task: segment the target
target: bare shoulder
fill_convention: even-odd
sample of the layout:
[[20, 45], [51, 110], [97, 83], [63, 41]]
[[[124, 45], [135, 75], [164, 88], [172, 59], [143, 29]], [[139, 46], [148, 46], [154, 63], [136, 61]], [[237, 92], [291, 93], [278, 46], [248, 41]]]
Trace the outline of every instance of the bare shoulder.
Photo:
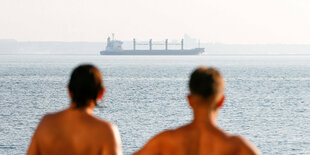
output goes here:
[[231, 136], [231, 140], [236, 146], [237, 147], [239, 148], [239, 154], [241, 155], [245, 154], [243, 155], [257, 155], [261, 154], [251, 143], [242, 137], [240, 136]]
[[99, 124], [100, 128], [97, 129], [105, 132], [102, 132], [104, 137], [101, 139], [104, 139], [104, 146], [102, 147], [106, 148], [103, 150], [103, 154], [113, 154], [117, 155], [122, 154], [121, 141], [120, 134], [117, 126], [109, 122], [103, 120], [97, 119], [97, 120]]
[[51, 129], [50, 125], [53, 121], [55, 117], [56, 114], [45, 114], [41, 119], [34, 133], [28, 149], [27, 154], [40, 154], [40, 149], [39, 144], [40, 146], [40, 142], [44, 136], [45, 138], [46, 136], [45, 132], [46, 133], [49, 129]]
[[160, 144], [165, 145], [169, 145], [169, 143], [174, 143], [176, 138], [178, 138], [180, 134], [181, 132], [182, 134], [183, 127], [180, 127], [180, 128], [165, 130], [162, 132], [158, 134], [151, 139], [151, 141], [159, 145]]
[[168, 151], [164, 149], [173, 145], [176, 137], [173, 136], [178, 132], [179, 129], [173, 129], [171, 130], [166, 130], [156, 135], [149, 140], [140, 150], [133, 154], [136, 155], [145, 155], [160, 154], [163, 152]]
[[109, 134], [108, 137], [110, 137], [116, 140], [116, 141], [120, 141], [120, 134], [117, 126], [109, 122], [102, 120], [100, 120], [101, 125], [100, 125], [104, 131], [108, 134]]
[[100, 133], [102, 133], [105, 138], [103, 139], [109, 140], [107, 141], [112, 142], [120, 145], [120, 134], [117, 126], [110, 122], [103, 120], [100, 119], [93, 116], [90, 116], [94, 118], [93, 121], [95, 122], [96, 130]]
[[96, 123], [96, 125], [99, 130], [103, 130], [109, 133], [118, 132], [118, 127], [112, 123], [98, 118], [94, 116], [89, 116], [92, 117], [92, 121], [95, 125]]
[[174, 130], [166, 130], [158, 134], [151, 138], [152, 139], [148, 142], [147, 146], [148, 145], [159, 147], [160, 145], [160, 144], [169, 142], [166, 140], [170, 140], [172, 133], [173, 135]]
[[54, 121], [58, 119], [63, 116], [66, 112], [66, 110], [62, 110], [64, 111], [60, 111], [52, 113], [48, 113], [43, 116], [41, 120], [41, 122], [47, 122]]
[[175, 143], [176, 139], [181, 138], [182, 138], [184, 134], [188, 129], [189, 131], [189, 125], [185, 125], [180, 127], [179, 128], [166, 130], [158, 134], [152, 138], [152, 142], [153, 141], [160, 143], [165, 143], [165, 145], [169, 144], [170, 143]]
[[47, 114], [42, 117], [38, 126], [38, 130], [41, 129], [41, 128], [46, 126], [54, 122], [55, 122], [55, 121], [59, 116], [61, 112], [56, 112], [58, 113], [51, 113]]

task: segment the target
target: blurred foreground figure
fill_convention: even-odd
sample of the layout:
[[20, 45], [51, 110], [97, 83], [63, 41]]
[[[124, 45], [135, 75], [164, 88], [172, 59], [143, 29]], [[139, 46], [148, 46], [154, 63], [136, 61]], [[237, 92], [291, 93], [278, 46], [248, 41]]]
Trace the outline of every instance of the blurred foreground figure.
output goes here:
[[146, 155], [199, 155], [245, 155], [259, 154], [258, 151], [240, 136], [234, 136], [230, 135], [216, 126], [217, 112], [223, 104], [225, 98], [224, 93], [224, 80], [218, 71], [212, 68], [199, 67], [191, 75], [189, 85], [190, 93], [187, 98], [189, 104], [193, 111], [194, 120], [191, 123], [174, 130], [168, 130], [161, 133], [151, 139], [142, 149], [135, 153], [137, 155], [141, 154]]
[[113, 155], [122, 154], [120, 136], [117, 127], [110, 123], [99, 119], [93, 116], [93, 110], [96, 105], [96, 101], [102, 99], [105, 90], [102, 83], [102, 77], [98, 69], [91, 65], [80, 65], [73, 72], [68, 86], [69, 94], [71, 101], [70, 107], [63, 111], [45, 115], [38, 126], [34, 134], [27, 154], [31, 155], [40, 154], [58, 154], [56, 155], [65, 154], [92, 154]]

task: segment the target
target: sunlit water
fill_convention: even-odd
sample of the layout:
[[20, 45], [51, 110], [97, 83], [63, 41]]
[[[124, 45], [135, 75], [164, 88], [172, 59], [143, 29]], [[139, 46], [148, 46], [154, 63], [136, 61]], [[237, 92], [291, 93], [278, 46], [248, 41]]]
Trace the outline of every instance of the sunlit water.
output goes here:
[[245, 137], [261, 150], [262, 154], [310, 154], [310, 56], [192, 56], [188, 57], [180, 56], [107, 56], [31, 55], [0, 55], [0, 154], [24, 154], [27, 149], [32, 135], [41, 117], [46, 113], [58, 111], [67, 107], [69, 103], [66, 87], [71, 71], [78, 64], [88, 62], [92, 63], [99, 67], [103, 74], [105, 84], [107, 91], [104, 99], [95, 110], [95, 115], [101, 118], [112, 122], [119, 127], [121, 135], [124, 154], [130, 154], [142, 147], [147, 140], [157, 133], [168, 128], [173, 128], [189, 122], [192, 118], [191, 111], [186, 101], [188, 76], [194, 68], [200, 65], [214, 66], [220, 70], [225, 78], [226, 84], [226, 102], [219, 115], [218, 125], [230, 133], [239, 134]]

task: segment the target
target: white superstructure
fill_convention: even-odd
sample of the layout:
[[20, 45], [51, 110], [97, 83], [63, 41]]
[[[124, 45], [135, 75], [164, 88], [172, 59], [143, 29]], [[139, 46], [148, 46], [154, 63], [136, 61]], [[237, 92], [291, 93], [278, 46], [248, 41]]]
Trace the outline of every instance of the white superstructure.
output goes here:
[[110, 36], [109, 38], [108, 36], [107, 41], [106, 51], [120, 51], [122, 50], [122, 46], [123, 42], [118, 40], [114, 40], [114, 38], [111, 40]]

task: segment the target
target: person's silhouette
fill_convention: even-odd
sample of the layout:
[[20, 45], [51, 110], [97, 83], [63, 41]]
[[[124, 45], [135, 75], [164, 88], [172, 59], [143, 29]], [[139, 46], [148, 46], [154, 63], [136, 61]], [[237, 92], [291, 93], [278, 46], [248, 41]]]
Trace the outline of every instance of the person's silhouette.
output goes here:
[[69, 95], [71, 99], [71, 104], [69, 108], [59, 112], [45, 115], [39, 124], [34, 134], [30, 145], [27, 154], [31, 155], [38, 154], [98, 154], [111, 155], [122, 154], [120, 136], [117, 127], [110, 123], [99, 119], [93, 116], [93, 108], [97, 105], [96, 101], [102, 99], [105, 91], [102, 82], [102, 77], [98, 69], [92, 65], [81, 65], [74, 69], [70, 81], [68, 85]]
[[200, 67], [194, 71], [191, 75], [189, 83], [190, 94], [187, 96], [188, 102], [193, 111], [194, 118], [192, 122], [186, 125], [173, 130], [168, 130], [161, 133], [152, 138], [142, 149], [135, 153], [135, 155], [192, 155], [226, 155], [259, 154], [258, 151], [240, 136], [234, 136], [230, 135], [216, 126], [217, 112], [223, 104], [225, 99], [224, 92], [224, 81], [221, 75], [217, 70], [212, 68]]

